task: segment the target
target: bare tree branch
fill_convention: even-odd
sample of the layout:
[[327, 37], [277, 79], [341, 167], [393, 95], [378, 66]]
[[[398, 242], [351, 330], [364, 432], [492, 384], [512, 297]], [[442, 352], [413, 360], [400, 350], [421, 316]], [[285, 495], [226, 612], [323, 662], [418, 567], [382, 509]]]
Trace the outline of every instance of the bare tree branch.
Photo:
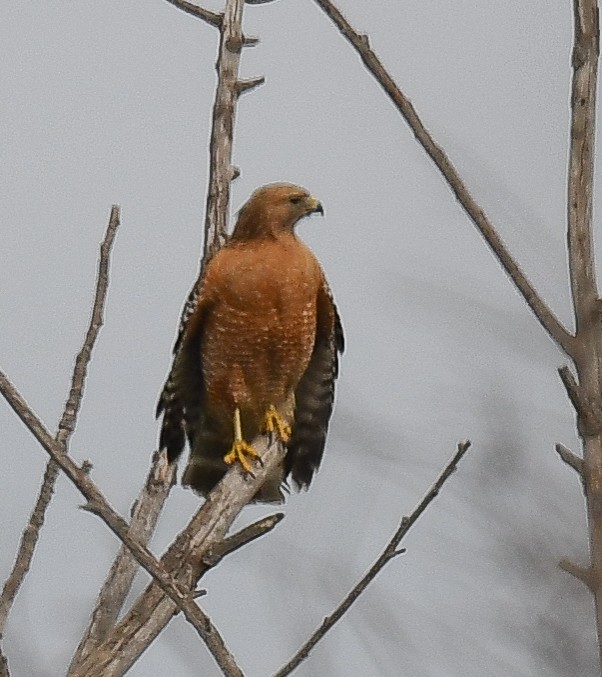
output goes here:
[[591, 569], [582, 567], [566, 559], [562, 559], [559, 563], [558, 566], [567, 573], [571, 575], [586, 585], [591, 592], [595, 592], [596, 586], [594, 573]]
[[[242, 27], [244, 0], [227, 0], [221, 30], [217, 63], [218, 81], [212, 115], [212, 124], [209, 153], [210, 173], [205, 214], [205, 250], [203, 259], [205, 263], [224, 243], [227, 235], [230, 193], [230, 184], [236, 173], [232, 165], [232, 150], [237, 98], [241, 92], [238, 77], [241, 50], [245, 43]], [[254, 86], [261, 84], [259, 77]]]
[[[169, 571], [182, 590], [193, 591], [199, 576], [208, 568], [204, 558], [222, 541], [235, 518], [256, 492], [271, 471], [284, 459], [285, 450], [279, 442], [269, 444], [264, 436], [253, 441], [253, 445], [261, 456], [261, 463], [253, 468], [253, 476], [247, 475], [237, 466], [232, 467], [209, 495], [185, 529], [180, 533], [161, 560], [162, 569]], [[139, 597], [130, 610], [115, 627], [106, 641], [91, 654], [77, 673], [77, 677], [116, 677], [123, 674], [133, 664], [167, 624], [177, 610], [177, 606], [158, 585], [151, 583]]]
[[[75, 427], [83, 395], [86, 376], [93, 348], [104, 321], [104, 309], [108, 286], [108, 278], [111, 250], [120, 221], [119, 207], [113, 204], [104, 238], [101, 244], [95, 295], [90, 323], [81, 350], [76, 357], [69, 396], [66, 402], [55, 439], [66, 451]], [[30, 567], [48, 506], [52, 498], [59, 470], [58, 465], [51, 459], [47, 464], [39, 493], [27, 525], [23, 532], [13, 568], [4, 585], [0, 599], [0, 637], [4, 632], [7, 619], [17, 594]]]
[[[571, 121], [567, 196], [568, 248], [570, 281], [576, 328], [576, 348], [573, 355], [579, 382], [578, 398], [573, 402], [577, 411], [578, 430], [583, 442], [583, 475], [589, 528], [591, 569], [581, 577], [594, 592], [600, 665], [602, 666], [602, 328], [599, 297], [596, 276], [592, 224], [592, 203], [594, 172], [597, 76], [599, 52], [599, 12], [596, 0], [574, 0], [574, 36], [572, 60]], [[580, 578], [577, 569], [573, 566], [571, 573]]]
[[203, 570], [201, 576], [208, 569], [213, 567], [227, 555], [235, 551], [271, 531], [284, 517], [284, 513], [275, 513], [249, 525], [233, 535], [226, 538], [209, 549], [203, 557], [203, 564], [207, 566]]
[[[0, 370], [0, 391], [17, 415], [88, 501], [84, 508], [99, 516], [123, 543], [127, 546], [139, 563], [151, 575], [161, 590], [173, 600], [176, 609], [181, 609], [187, 619], [206, 643], [224, 674], [239, 677], [242, 673], [229, 653], [221, 637], [209, 619], [194, 602], [187, 591], [182, 591], [169, 573], [170, 569], [163, 567], [150, 551], [131, 536], [129, 526], [112, 508], [102, 493], [91, 479], [85, 469], [78, 467], [60, 444], [52, 438], [41, 422], [7, 378]], [[243, 472], [236, 468], [239, 473]]]
[[10, 677], [10, 673], [8, 663], [6, 658], [1, 649], [0, 650], [0, 677]]
[[567, 204], [569, 265], [571, 290], [575, 312], [576, 334], [581, 335], [592, 324], [600, 325], [600, 318], [597, 313], [595, 317], [591, 316], [592, 310], [597, 310], [597, 288], [595, 266], [593, 254], [593, 238], [591, 226], [592, 212], [593, 167], [595, 134], [595, 96], [599, 47], [598, 9], [595, 0], [574, 0], [574, 41], [572, 59], [573, 74], [571, 100], [571, 125]]
[[583, 460], [564, 445], [560, 443], [555, 444], [555, 449], [557, 453], [564, 462], [575, 470], [580, 476], [582, 479], [583, 471]]
[[568, 396], [576, 412], [581, 416], [585, 416], [588, 408], [587, 403], [584, 398], [582, 391], [575, 377], [567, 365], [564, 365], [558, 368], [558, 373], [567, 393]]
[[[239, 79], [236, 84], [236, 91], [238, 95], [251, 91], [257, 87], [265, 83], [265, 76], [258, 76], [258, 77], [246, 79]], [[237, 174], [235, 178], [239, 175]]]
[[201, 19], [213, 26], [218, 28], [221, 26], [223, 17], [221, 14], [216, 13], [184, 0], [166, 0], [166, 1], [185, 12], [191, 15]]
[[329, 0], [314, 0], [334, 23], [341, 33], [356, 50], [366, 67], [386, 93], [411, 128], [417, 140], [431, 158], [463, 208], [486, 241], [492, 251], [523, 297], [543, 327], [565, 352], [572, 356], [574, 343], [573, 338], [541, 297], [508, 250], [483, 210], [473, 198], [449, 158], [427, 130], [409, 99], [404, 95], [370, 46], [368, 37], [355, 31], [337, 7]]
[[[204, 565], [201, 576], [208, 570], [218, 564], [224, 557], [272, 530], [285, 517], [281, 512], [261, 519], [208, 549], [202, 560]], [[93, 624], [87, 635], [89, 637], [86, 651], [81, 651], [79, 646], [69, 670], [68, 675], [80, 674], [85, 660], [100, 644], [108, 635], [116, 621], [116, 617], [107, 618], [106, 627], [101, 627], [105, 616], [99, 601], [103, 595], [101, 591], [93, 616]], [[119, 579], [127, 575], [125, 570], [132, 558], [123, 554], [120, 559], [116, 559], [111, 569], [111, 575], [103, 588], [103, 592], [110, 583], [111, 579], [115, 579], [117, 588], [119, 591]], [[132, 582], [128, 582], [127, 586], [128, 592]], [[108, 602], [113, 601], [109, 595]], [[168, 466], [171, 470], [174, 466]], [[125, 550], [129, 555], [129, 550]]]
[[399, 549], [399, 545], [407, 533], [437, 496], [445, 483], [453, 473], [471, 445], [470, 441], [459, 442], [456, 452], [432, 486], [409, 516], [404, 516], [397, 530], [379, 557], [361, 580], [354, 587], [335, 610], [328, 616], [324, 620], [303, 646], [299, 649], [286, 665], [281, 668], [273, 677], [285, 677], [298, 667], [302, 661], [306, 659], [313, 648], [341, 618], [388, 562], [405, 550]]
[[[99, 594], [92, 614], [90, 623], [77, 648], [67, 674], [72, 674], [92, 651], [104, 641], [115, 624], [133, 582], [138, 566], [137, 562], [126, 545], [122, 545], [111, 567], [108, 575]], [[141, 543], [147, 545], [153, 533], [168, 494], [176, 479], [176, 466], [168, 463], [165, 454], [155, 453], [144, 485], [131, 511], [130, 534]]]

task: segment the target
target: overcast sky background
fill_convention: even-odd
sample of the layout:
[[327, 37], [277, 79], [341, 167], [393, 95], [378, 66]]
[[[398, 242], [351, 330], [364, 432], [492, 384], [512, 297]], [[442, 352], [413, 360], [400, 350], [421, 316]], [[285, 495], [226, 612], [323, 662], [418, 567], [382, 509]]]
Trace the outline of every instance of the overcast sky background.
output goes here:
[[[233, 159], [243, 172], [232, 188], [235, 211], [259, 184], [288, 180], [306, 186], [325, 204], [326, 218], [303, 221], [299, 232], [323, 262], [343, 318], [347, 341], [325, 461], [309, 493], [290, 497], [284, 522], [269, 536], [229, 558], [204, 579], [204, 605], [249, 677], [263, 677], [277, 670], [372, 563], [404, 514], [413, 508], [461, 440], [470, 437], [474, 446], [461, 467], [406, 540], [407, 554], [392, 563], [296, 674], [341, 677], [469, 677], [597, 675], [594, 621], [590, 597], [581, 585], [556, 568], [561, 557], [587, 563], [587, 536], [580, 484], [553, 454], [555, 441], [577, 449], [572, 411], [555, 371], [565, 359], [541, 330], [405, 124], [323, 13], [309, 0], [285, 0], [245, 9], [245, 31], [262, 42], [242, 54], [242, 76], [266, 75], [266, 85], [240, 99]], [[73, 361], [88, 323], [98, 250], [112, 202], [122, 205], [122, 222], [114, 251], [106, 319], [91, 365], [80, 423], [71, 448], [74, 457], [93, 461], [95, 481], [124, 516], [142, 483], [158, 433], [152, 412], [167, 369], [181, 306], [197, 273], [207, 175], [207, 143], [214, 86], [217, 31], [161, 1], [35, 1], [6, 4], [0, 26], [2, 160], [0, 164], [0, 365], [51, 430], [55, 429], [65, 400]], [[364, 32], [545, 298], [567, 324], [571, 324], [564, 243], [572, 2], [525, 1], [339, 0], [351, 23]], [[118, 544], [98, 518], [77, 509], [83, 499], [62, 477], [28, 579], [16, 602], [3, 643], [14, 677], [63, 675]], [[0, 402], [2, 484], [0, 573], [7, 575], [47, 458], [6, 405]], [[218, 675], [215, 665], [186, 622], [177, 617], [130, 672], [133, 677]], [[198, 505], [198, 498], [179, 487], [173, 491], [152, 547], [160, 554]], [[269, 508], [249, 507], [239, 525], [269, 513]]]

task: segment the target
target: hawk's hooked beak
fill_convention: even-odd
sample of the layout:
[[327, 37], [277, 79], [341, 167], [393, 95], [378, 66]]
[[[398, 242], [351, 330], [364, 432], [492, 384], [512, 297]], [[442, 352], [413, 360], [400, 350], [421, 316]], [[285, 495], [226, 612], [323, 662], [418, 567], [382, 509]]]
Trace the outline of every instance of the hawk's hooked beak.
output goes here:
[[308, 214], [314, 213], [318, 213], [324, 216], [324, 210], [321, 202], [314, 197], [313, 196], [309, 196], [306, 201]]

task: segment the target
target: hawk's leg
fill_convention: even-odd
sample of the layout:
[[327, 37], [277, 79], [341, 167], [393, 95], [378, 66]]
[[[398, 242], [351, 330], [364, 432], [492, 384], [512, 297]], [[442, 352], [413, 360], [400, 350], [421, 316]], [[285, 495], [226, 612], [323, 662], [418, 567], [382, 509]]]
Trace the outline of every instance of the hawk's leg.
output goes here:
[[240, 412], [238, 406], [234, 413], [234, 441], [231, 450], [224, 458], [224, 462], [229, 465], [238, 461], [244, 470], [248, 473], [252, 474], [252, 468], [248, 459], [259, 459], [260, 456], [251, 444], [247, 443], [242, 436]]
[[271, 434], [275, 432], [277, 433], [280, 440], [285, 443], [290, 439], [291, 433], [291, 427], [286, 422], [274, 406], [270, 405], [266, 412], [264, 426], [265, 432]]

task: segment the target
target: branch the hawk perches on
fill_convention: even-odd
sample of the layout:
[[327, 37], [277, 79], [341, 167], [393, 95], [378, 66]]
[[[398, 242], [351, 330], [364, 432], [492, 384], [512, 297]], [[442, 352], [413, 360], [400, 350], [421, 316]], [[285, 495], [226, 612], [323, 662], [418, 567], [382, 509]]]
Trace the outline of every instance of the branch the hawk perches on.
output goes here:
[[338, 356], [344, 348], [342, 325], [323, 271], [312, 251], [295, 235], [294, 227], [301, 218], [316, 212], [323, 213], [321, 204], [303, 188], [282, 182], [258, 188], [241, 210], [234, 230], [227, 244], [210, 260], [183, 315], [170, 372], [158, 402], [157, 415], [163, 414], [159, 449], [166, 449], [170, 462], [178, 458], [188, 440], [191, 456], [181, 482], [205, 496], [222, 477], [231, 463], [238, 462], [248, 471], [250, 458], [258, 456], [249, 442], [262, 432], [276, 433], [288, 450], [282, 466], [269, 476], [253, 500], [264, 502], [281, 502], [288, 479], [299, 489], [308, 487], [321, 461], [334, 398], [334, 385], [338, 372]]

